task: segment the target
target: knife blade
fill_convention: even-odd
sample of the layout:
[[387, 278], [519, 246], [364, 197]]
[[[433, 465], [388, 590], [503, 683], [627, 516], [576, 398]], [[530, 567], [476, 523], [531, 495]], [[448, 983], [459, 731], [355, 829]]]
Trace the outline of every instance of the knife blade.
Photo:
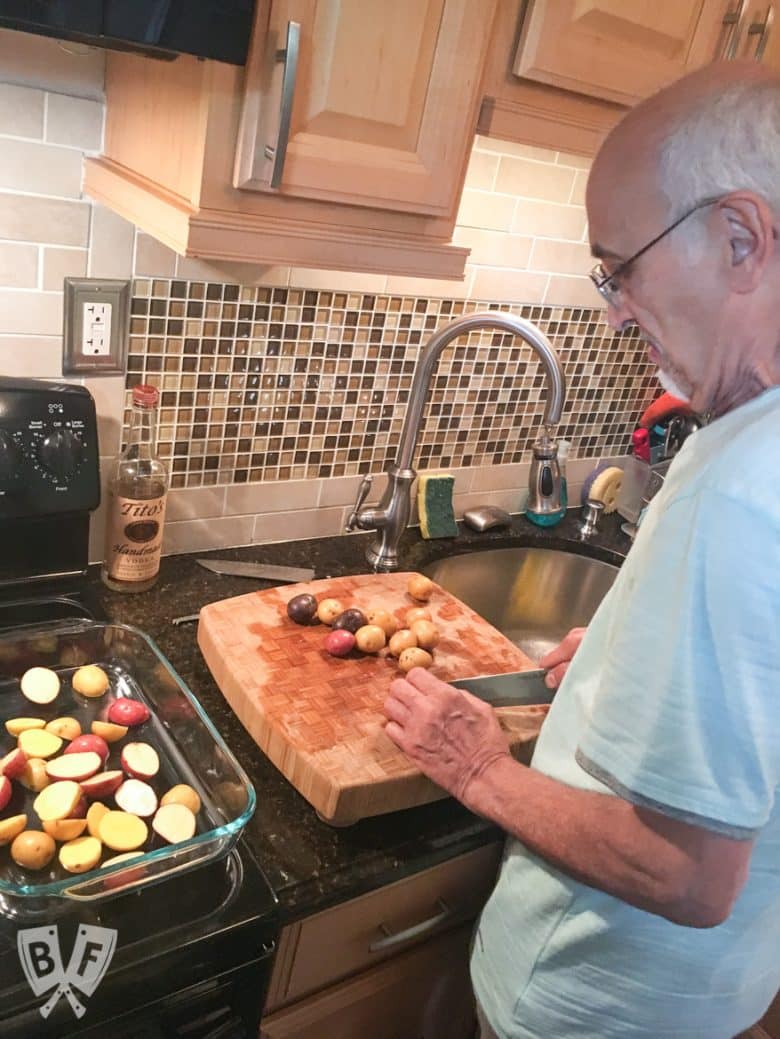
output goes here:
[[315, 578], [315, 570], [308, 568], [300, 568], [222, 559], [210, 559], [200, 558], [195, 561], [202, 567], [217, 574], [275, 581], [285, 583], [294, 583], [310, 581]]
[[494, 707], [506, 707], [551, 704], [556, 691], [547, 687], [544, 681], [546, 672], [543, 668], [521, 672], [470, 677], [454, 680], [448, 683], [458, 689], [463, 689]]

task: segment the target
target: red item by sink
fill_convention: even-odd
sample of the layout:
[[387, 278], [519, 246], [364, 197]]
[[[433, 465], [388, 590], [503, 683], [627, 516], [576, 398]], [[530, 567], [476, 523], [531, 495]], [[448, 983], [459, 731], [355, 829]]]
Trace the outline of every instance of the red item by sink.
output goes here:
[[673, 414], [690, 415], [694, 414], [688, 402], [675, 397], [668, 392], [664, 392], [647, 407], [639, 421], [639, 426], [648, 429]]

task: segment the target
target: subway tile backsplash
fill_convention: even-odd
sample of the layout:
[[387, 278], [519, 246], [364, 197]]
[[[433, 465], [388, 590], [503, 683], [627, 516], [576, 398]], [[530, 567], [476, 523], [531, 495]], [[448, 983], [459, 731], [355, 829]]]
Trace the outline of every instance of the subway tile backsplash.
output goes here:
[[[573, 456], [590, 457], [623, 453], [653, 385], [653, 370], [635, 333], [618, 336], [608, 328], [601, 310], [291, 288], [251, 287], [219, 283], [157, 278], [134, 281], [125, 408], [133, 385], [147, 381], [161, 390], [159, 446], [172, 471], [172, 487], [184, 487], [335, 478], [382, 471], [395, 456], [417, 358], [424, 343], [436, 328], [460, 315], [483, 309], [505, 309], [533, 321], [550, 337], [564, 364], [568, 399], [558, 434], [572, 442]], [[498, 331], [474, 333], [445, 350], [433, 377], [416, 459], [417, 468], [465, 468], [511, 464], [526, 460], [542, 423], [546, 382], [535, 354], [525, 345]]]

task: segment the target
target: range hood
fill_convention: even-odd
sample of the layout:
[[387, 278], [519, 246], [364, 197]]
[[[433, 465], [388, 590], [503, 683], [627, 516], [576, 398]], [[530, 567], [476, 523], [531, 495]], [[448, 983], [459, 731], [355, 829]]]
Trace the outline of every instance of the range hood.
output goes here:
[[106, 48], [133, 51], [160, 58], [173, 59], [181, 52], [238, 65], [245, 64], [254, 14], [255, 0], [0, 0], [0, 27], [41, 34]]

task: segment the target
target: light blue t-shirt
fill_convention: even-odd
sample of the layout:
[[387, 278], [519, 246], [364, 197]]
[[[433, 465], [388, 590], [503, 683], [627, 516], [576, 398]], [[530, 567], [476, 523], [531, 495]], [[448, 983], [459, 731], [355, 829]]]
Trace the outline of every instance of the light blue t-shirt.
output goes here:
[[595, 616], [554, 701], [539, 738], [531, 766], [571, 786], [616, 795], [723, 834], [754, 840], [749, 877], [728, 919], [716, 928], [696, 929], [678, 925], [574, 880], [510, 838], [497, 885], [483, 912], [474, 942], [472, 972], [475, 994], [501, 1039], [730, 1039], [761, 1017], [780, 985], [780, 805], [776, 796], [780, 774], [780, 388], [774, 388], [691, 436], [669, 469], [665, 484], [651, 504], [629, 556]]

